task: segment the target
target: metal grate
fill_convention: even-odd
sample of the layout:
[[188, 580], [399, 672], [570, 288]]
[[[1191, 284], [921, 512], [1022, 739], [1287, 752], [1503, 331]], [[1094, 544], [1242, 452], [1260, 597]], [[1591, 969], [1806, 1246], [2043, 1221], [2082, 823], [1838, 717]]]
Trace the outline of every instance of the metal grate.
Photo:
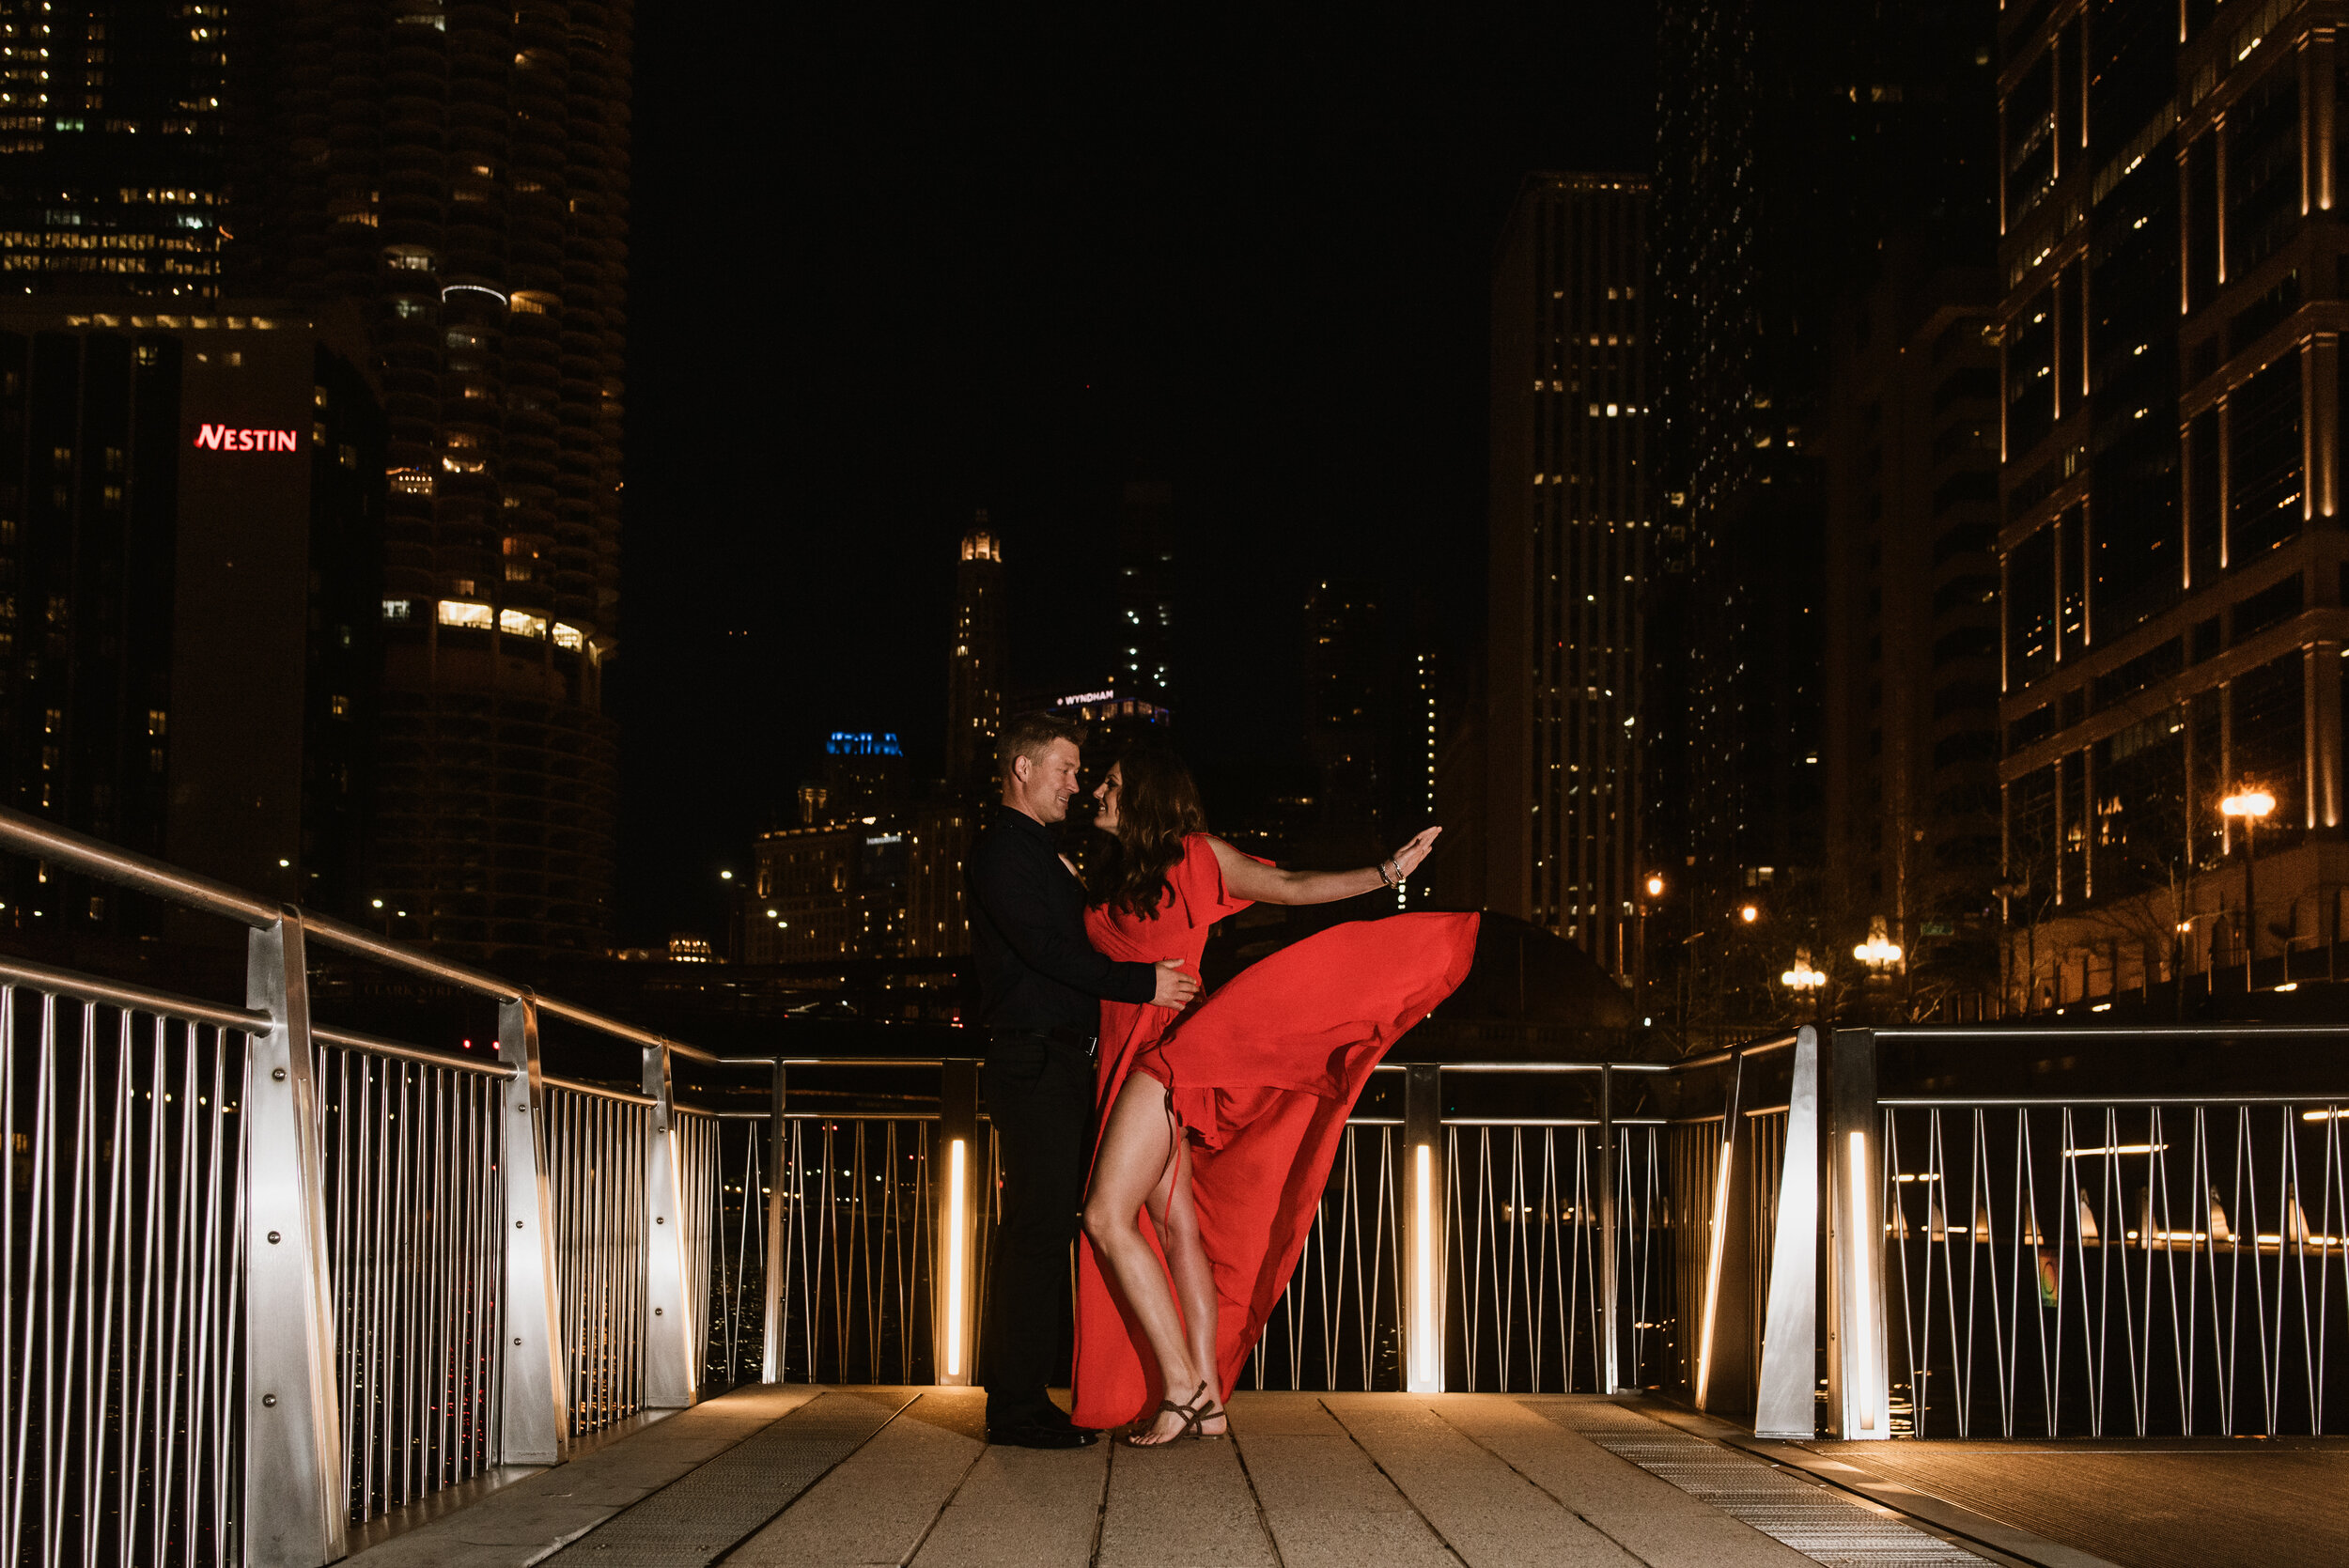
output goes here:
[[1629, 1437], [1595, 1436], [1597, 1445], [1814, 1560], [1838, 1565], [1981, 1563], [1986, 1560], [1912, 1527], [1873, 1512], [1779, 1468], [1695, 1437], [1660, 1434]]
[[569, 1545], [550, 1560], [597, 1568], [703, 1568], [754, 1533], [911, 1403], [910, 1398], [832, 1393], [816, 1398]]

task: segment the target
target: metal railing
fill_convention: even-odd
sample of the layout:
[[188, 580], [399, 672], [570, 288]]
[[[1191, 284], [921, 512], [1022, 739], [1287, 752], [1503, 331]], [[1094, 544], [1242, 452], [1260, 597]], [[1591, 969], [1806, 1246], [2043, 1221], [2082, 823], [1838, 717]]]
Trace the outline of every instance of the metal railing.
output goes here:
[[[343, 1556], [350, 1527], [502, 1465], [558, 1463], [583, 1436], [739, 1380], [974, 1382], [998, 1186], [972, 1057], [716, 1056], [637, 1027], [0, 810], [0, 846], [242, 925], [246, 992], [234, 1003], [0, 959], [0, 1128], [9, 1147], [9, 1203], [0, 1214], [0, 1560], [323, 1564]], [[2341, 1432], [2349, 1415], [2336, 1345], [2349, 1336], [2349, 1027], [2031, 1029], [2002, 1026], [1795, 1033], [1687, 1062], [1383, 1064], [1340, 1139], [1330, 1183], [1246, 1376], [1257, 1388], [1548, 1391], [1658, 1389], [1775, 1436], [2287, 1434]], [[469, 996], [499, 1015], [494, 1061], [313, 1022], [311, 944]], [[552, 1020], [633, 1063], [626, 1083], [551, 1076], [539, 1032]]]
[[1839, 1032], [1835, 1037], [1838, 1130], [1847, 1153], [1843, 1224], [1880, 1230], [1878, 1314], [1868, 1343], [1879, 1343], [1890, 1432], [1947, 1436], [2303, 1435], [2349, 1431], [2348, 1374], [2329, 1349], [2349, 1339], [2349, 1186], [2341, 1136], [2349, 1094], [2349, 1029], [2291, 1026], [2175, 1027], [2050, 1030], [1999, 1028]]
[[[720, 1057], [333, 920], [280, 907], [0, 809], [0, 846], [240, 924], [248, 935], [242, 1002], [208, 1001], [12, 959], [0, 960], [0, 1117], [14, 1153], [0, 1258], [9, 1284], [0, 1328], [0, 1535], [11, 1563], [115, 1560], [319, 1565], [344, 1556], [350, 1527], [502, 1465], [559, 1463], [582, 1436], [741, 1380], [973, 1382], [998, 1183], [972, 1057]], [[1792, 1250], [1771, 1235], [1799, 1210], [1774, 1191], [1802, 1133], [1771, 1128], [1763, 1080], [1818, 1070], [1808, 1032], [1692, 1063], [1458, 1063], [1384, 1066], [1342, 1140], [1331, 1183], [1248, 1375], [1259, 1388], [1576, 1389], [1665, 1386], [1722, 1412], [1750, 1407], [1781, 1337], [1752, 1280]], [[497, 1008], [497, 1055], [491, 1061], [312, 1022], [312, 944]], [[551, 1020], [636, 1063], [628, 1084], [553, 1076], [540, 1031]]]
[[[714, 1267], [717, 1211], [683, 1202], [685, 1171], [714, 1181], [714, 1124], [674, 1104], [671, 1064], [708, 1054], [328, 918], [267, 902], [9, 811], [0, 811], [0, 846], [244, 926], [247, 984], [242, 1004], [224, 1004], [15, 959], [0, 960], [0, 1125], [10, 1146], [10, 1202], [1, 1217], [0, 1561], [118, 1560], [315, 1565], [343, 1557], [350, 1526], [502, 1464], [557, 1462], [574, 1437], [641, 1410], [689, 1404], [697, 1381], [706, 1275]], [[501, 1016], [495, 1063], [312, 1023], [311, 943], [483, 1000]], [[540, 1019], [555, 1017], [639, 1053], [643, 1092], [547, 1079], [540, 1067]]]

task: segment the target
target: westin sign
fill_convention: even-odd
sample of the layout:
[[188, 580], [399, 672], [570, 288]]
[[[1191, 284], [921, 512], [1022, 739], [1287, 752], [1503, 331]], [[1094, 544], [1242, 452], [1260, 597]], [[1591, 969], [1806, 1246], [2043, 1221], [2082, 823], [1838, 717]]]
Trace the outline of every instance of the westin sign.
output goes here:
[[207, 423], [200, 425], [193, 444], [199, 449], [225, 451], [291, 452], [298, 449], [297, 432], [293, 430], [237, 427]]

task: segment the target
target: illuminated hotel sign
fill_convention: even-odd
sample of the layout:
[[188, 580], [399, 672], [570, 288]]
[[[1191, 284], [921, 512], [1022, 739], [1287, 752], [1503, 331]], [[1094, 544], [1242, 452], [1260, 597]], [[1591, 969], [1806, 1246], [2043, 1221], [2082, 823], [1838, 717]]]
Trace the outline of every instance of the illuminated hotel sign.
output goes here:
[[1064, 696], [1056, 699], [1055, 706], [1060, 707], [1079, 706], [1097, 703], [1114, 701], [1115, 695], [1114, 691], [1101, 691]]
[[288, 429], [250, 428], [206, 423], [199, 425], [193, 445], [201, 449], [222, 451], [290, 452], [298, 450], [297, 431]]

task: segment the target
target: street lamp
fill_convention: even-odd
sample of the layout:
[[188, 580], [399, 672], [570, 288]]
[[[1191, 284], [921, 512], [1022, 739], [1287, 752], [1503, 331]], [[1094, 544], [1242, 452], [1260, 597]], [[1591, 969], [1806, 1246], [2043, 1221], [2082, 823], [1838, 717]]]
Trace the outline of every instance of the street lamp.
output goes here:
[[1645, 1008], [1646, 961], [1645, 931], [1650, 903], [1660, 898], [1665, 890], [1665, 879], [1658, 874], [1650, 874], [1643, 881], [1644, 899], [1639, 904], [1638, 914], [1635, 1000], [1641, 1008]]
[[1743, 924], [1752, 924], [1758, 920], [1759, 912], [1758, 906], [1747, 903], [1738, 909], [1738, 917]]
[[1879, 915], [1873, 917], [1869, 939], [1854, 948], [1854, 956], [1867, 966], [1872, 977], [1882, 977], [1900, 962], [1903, 955], [1902, 946], [1889, 940], [1886, 917]]
[[2243, 921], [2247, 999], [2251, 989], [2256, 943], [2255, 895], [2255, 825], [2273, 812], [2276, 802], [2272, 793], [2248, 783], [2235, 793], [2222, 799], [2218, 805], [2222, 815], [2243, 821], [2245, 843], [2245, 889]]
[[1814, 1003], [1812, 1011], [1813, 1023], [1817, 1021], [1816, 1001], [1828, 977], [1812, 964], [1810, 948], [1798, 948], [1792, 967], [1781, 974], [1781, 982], [1798, 1000], [1812, 999]]

